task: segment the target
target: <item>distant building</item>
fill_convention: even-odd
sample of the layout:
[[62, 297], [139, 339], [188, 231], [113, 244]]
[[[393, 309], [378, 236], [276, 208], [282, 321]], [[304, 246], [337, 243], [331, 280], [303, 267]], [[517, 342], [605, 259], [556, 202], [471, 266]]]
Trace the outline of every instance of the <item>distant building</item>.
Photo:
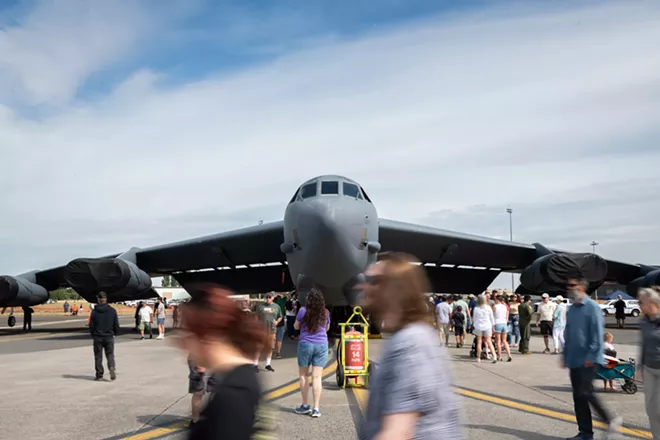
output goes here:
[[599, 298], [604, 297], [618, 290], [626, 292], [626, 286], [619, 284], [610, 282], [606, 282], [600, 287], [596, 291], [596, 297]]
[[176, 300], [177, 301], [183, 301], [187, 300], [191, 298], [187, 291], [181, 287], [155, 287], [154, 289], [160, 297], [165, 299], [168, 301]]
[[[185, 289], [181, 287], [155, 287], [154, 289], [159, 296], [169, 301], [173, 301], [180, 302], [189, 300], [191, 297]], [[236, 300], [250, 300], [250, 295], [245, 294], [241, 295], [231, 295], [230, 298]]]

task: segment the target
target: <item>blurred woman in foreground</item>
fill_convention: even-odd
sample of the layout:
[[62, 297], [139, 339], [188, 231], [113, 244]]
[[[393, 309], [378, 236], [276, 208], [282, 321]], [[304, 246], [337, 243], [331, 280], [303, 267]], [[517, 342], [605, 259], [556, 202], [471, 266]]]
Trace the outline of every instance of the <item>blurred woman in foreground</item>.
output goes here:
[[446, 353], [428, 319], [424, 294], [431, 291], [426, 274], [421, 266], [412, 264], [417, 262], [413, 257], [399, 253], [381, 254], [378, 262], [367, 269], [365, 283], [363, 287], [365, 308], [384, 325], [384, 331], [392, 332], [392, 337], [384, 348], [383, 354], [370, 380], [369, 400], [361, 438], [365, 440], [391, 439], [396, 440], [413, 439], [427, 440], [445, 438], [458, 439], [462, 438], [459, 425], [459, 408], [457, 398], [451, 391], [450, 365]]
[[642, 339], [641, 348], [641, 355], [639, 360], [640, 368], [645, 389], [645, 404], [650, 423], [651, 431], [654, 439], [660, 438], [660, 287], [655, 287], [640, 289], [638, 297], [644, 317], [640, 325]]
[[194, 364], [204, 367], [213, 377], [212, 397], [201, 414], [201, 418], [191, 429], [190, 439], [221, 439], [244, 440], [251, 439], [257, 430], [256, 423], [256, 415], [259, 404], [261, 389], [254, 366], [254, 359], [258, 351], [258, 347], [265, 342], [264, 329], [254, 316], [243, 311], [229, 296], [232, 292], [216, 287], [207, 286], [194, 292], [193, 300], [181, 307], [181, 315], [184, 332], [180, 342], [183, 349], [188, 352]]

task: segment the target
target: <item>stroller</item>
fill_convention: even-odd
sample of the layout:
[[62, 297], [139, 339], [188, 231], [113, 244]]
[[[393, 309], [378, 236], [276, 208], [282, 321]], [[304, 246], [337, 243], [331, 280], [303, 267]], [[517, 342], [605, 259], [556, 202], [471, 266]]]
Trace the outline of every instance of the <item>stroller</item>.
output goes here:
[[[475, 336], [472, 343], [470, 351], [470, 357], [476, 358], [477, 356], [477, 337]], [[481, 359], [483, 360], [488, 358], [487, 352], [486, 352], [485, 348], [483, 348], [481, 354]], [[493, 339], [493, 343], [495, 343], [494, 341]]]
[[638, 389], [637, 385], [634, 380], [636, 369], [635, 360], [631, 358], [626, 362], [610, 356], [604, 356], [608, 363], [606, 366], [596, 365], [595, 373], [597, 379], [606, 380], [618, 380], [621, 384], [622, 390], [628, 394], [635, 394]]

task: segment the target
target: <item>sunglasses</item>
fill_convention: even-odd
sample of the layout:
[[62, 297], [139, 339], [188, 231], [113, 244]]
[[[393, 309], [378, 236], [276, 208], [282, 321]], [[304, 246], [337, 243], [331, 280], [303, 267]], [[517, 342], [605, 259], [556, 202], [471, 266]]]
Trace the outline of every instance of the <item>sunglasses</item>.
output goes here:
[[567, 284], [566, 287], [569, 288], [574, 288], [578, 286], [578, 284], [576, 284], [570, 283], [572, 284]]

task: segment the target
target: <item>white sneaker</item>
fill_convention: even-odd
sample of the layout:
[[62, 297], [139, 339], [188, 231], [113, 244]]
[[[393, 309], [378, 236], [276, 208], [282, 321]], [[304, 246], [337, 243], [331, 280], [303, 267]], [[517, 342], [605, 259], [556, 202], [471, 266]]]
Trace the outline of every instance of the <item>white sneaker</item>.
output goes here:
[[609, 440], [613, 440], [621, 438], [621, 434], [622, 418], [620, 417], [616, 417], [611, 420], [608, 428], [607, 439]]
[[160, 340], [164, 339], [164, 335], [159, 335], [156, 339]]

